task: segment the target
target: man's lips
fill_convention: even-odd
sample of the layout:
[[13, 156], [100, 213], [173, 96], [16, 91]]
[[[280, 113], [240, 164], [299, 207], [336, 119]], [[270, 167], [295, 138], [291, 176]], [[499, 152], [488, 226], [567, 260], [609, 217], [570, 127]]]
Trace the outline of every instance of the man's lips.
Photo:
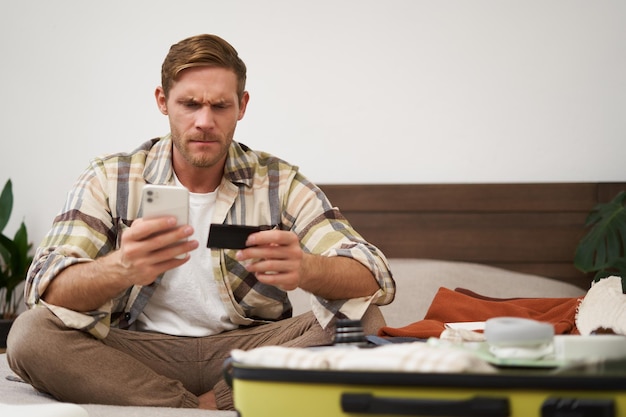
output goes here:
[[216, 144], [220, 142], [216, 140], [190, 140], [189, 143], [200, 144], [200, 145], [207, 144]]

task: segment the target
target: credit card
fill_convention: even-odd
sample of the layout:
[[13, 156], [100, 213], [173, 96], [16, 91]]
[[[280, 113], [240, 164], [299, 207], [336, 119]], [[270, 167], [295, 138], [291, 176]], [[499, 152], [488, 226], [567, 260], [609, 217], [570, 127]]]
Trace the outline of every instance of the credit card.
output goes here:
[[229, 225], [227, 224], [211, 224], [207, 244], [207, 248], [234, 249], [242, 249], [246, 248], [246, 240], [250, 234], [266, 230], [271, 230], [272, 226], [263, 225], [259, 226]]

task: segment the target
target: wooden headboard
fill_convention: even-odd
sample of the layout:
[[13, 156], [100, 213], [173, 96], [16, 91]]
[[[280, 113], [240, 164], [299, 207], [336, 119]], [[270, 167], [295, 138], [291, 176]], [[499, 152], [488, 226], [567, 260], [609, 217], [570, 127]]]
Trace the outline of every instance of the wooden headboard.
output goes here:
[[571, 283], [585, 289], [589, 289], [590, 277], [577, 270], [573, 264], [574, 253], [579, 241], [587, 231], [584, 225], [587, 215], [597, 203], [610, 201], [620, 190], [626, 190], [626, 183], [531, 183], [525, 184], [346, 184], [319, 185], [331, 201], [366, 239], [381, 249], [388, 258], [426, 258], [480, 263], [526, 273], [544, 276]]

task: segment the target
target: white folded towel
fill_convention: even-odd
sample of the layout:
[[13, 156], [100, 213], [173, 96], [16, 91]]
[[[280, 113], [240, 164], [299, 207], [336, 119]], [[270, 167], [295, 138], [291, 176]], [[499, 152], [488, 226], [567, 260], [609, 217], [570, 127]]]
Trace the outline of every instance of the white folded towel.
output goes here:
[[417, 342], [382, 345], [377, 347], [361, 349], [354, 347], [337, 346], [321, 348], [293, 348], [277, 346], [270, 346], [253, 349], [248, 351], [236, 350], [231, 351], [231, 356], [235, 362], [256, 367], [319, 370], [375, 371], [412, 372], [457, 373], [466, 372], [481, 372], [486, 373], [495, 372], [495, 368], [485, 361], [469, 351], [451, 346], [432, 346], [426, 343]]

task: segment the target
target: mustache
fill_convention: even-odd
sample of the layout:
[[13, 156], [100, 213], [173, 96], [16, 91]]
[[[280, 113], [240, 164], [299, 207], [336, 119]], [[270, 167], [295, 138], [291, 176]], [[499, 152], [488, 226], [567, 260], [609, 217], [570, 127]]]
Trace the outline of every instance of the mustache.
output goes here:
[[220, 137], [216, 135], [206, 134], [204, 135], [196, 135], [185, 138], [187, 141], [204, 142], [211, 142], [220, 141], [221, 139]]

